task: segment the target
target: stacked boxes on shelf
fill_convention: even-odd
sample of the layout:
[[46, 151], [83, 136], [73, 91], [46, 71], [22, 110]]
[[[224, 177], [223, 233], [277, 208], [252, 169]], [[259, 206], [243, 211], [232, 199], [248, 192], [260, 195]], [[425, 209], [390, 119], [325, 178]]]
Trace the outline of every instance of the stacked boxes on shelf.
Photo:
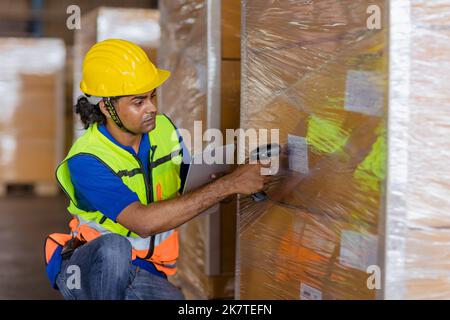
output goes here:
[[34, 39], [18, 38], [0, 38], [0, 91], [3, 98], [2, 113], [0, 117], [0, 185], [1, 193], [5, 193], [8, 184], [33, 184], [38, 194], [55, 194], [58, 190], [54, 177], [54, 171], [57, 164], [62, 158], [64, 150], [64, 94], [65, 46], [62, 40], [49, 38]]

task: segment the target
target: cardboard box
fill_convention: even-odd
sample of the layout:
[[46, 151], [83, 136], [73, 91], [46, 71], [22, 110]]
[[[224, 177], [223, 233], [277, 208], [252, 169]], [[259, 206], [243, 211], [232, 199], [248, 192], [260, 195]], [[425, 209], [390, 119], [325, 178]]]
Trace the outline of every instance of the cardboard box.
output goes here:
[[[247, 226], [239, 232], [240, 295], [246, 298], [297, 298], [350, 299], [394, 298], [399, 299], [448, 298], [448, 241], [450, 197], [448, 158], [449, 142], [449, 117], [448, 44], [449, 37], [444, 10], [450, 3], [389, 1], [389, 10], [380, 2], [370, 3], [379, 7], [382, 18], [382, 31], [365, 29], [362, 18], [369, 4], [365, 1], [316, 1], [297, 5], [287, 1], [279, 1], [273, 6], [250, 0], [244, 2], [246, 26], [243, 51], [247, 61], [242, 78], [243, 88], [242, 121], [244, 128], [280, 128], [280, 143], [289, 151], [282, 154], [280, 172], [268, 188], [269, 197], [276, 205], [310, 213], [308, 217], [292, 214], [292, 220], [299, 225], [309, 225], [308, 218], [324, 230], [302, 235], [300, 242], [283, 236], [294, 222], [282, 220], [281, 214], [272, 219], [266, 219], [273, 209], [249, 202], [248, 198], [241, 198], [239, 224]], [[340, 247], [338, 263], [332, 263], [315, 250], [304, 252], [302, 241], [315, 243], [326, 239]], [[381, 290], [367, 290], [364, 286], [364, 260], [380, 270]], [[377, 250], [361, 250], [361, 244], [367, 248], [377, 245]], [[392, 18], [389, 25], [385, 19], [388, 10]], [[303, 258], [296, 259], [292, 252], [298, 251]], [[345, 268], [358, 269], [361, 273], [355, 274]], [[303, 265], [310, 265], [305, 278]], [[312, 14], [319, 6], [325, 9]], [[389, 128], [386, 120], [389, 108]], [[388, 47], [387, 31], [391, 40]]]
[[[376, 237], [371, 234], [361, 233], [353, 229], [353, 224], [297, 209], [293, 209], [280, 205], [268, 205], [264, 210], [263, 214], [252, 220], [249, 224], [241, 225], [239, 262], [240, 270], [239, 278], [240, 294], [239, 299], [373, 299], [376, 293], [367, 287], [368, 275], [365, 268], [373, 260], [377, 253]], [[365, 239], [361, 243], [357, 249], [352, 247], [355, 239]]]
[[61, 40], [48, 38], [38, 39], [10, 38], [0, 38], [0, 56], [2, 62], [0, 66], [0, 91], [4, 92], [3, 112], [0, 118], [0, 183], [2, 188], [9, 184], [55, 185], [54, 173], [57, 163], [63, 158], [64, 140], [64, 90], [65, 46]]
[[354, 13], [361, 12], [364, 18], [368, 2], [318, 1], [294, 4], [283, 0], [273, 6], [250, 0], [244, 1], [246, 26], [243, 51], [247, 62], [244, 67], [242, 80], [241, 126], [245, 129], [278, 129], [282, 149], [279, 172], [266, 190], [270, 200], [265, 204], [254, 203], [247, 197], [241, 197], [239, 203], [239, 277], [237, 297], [248, 299], [375, 299], [378, 293], [367, 286], [367, 267], [378, 264], [378, 240], [380, 216], [382, 212], [382, 188], [385, 176], [385, 147], [387, 95], [387, 61], [386, 30], [370, 31]]
[[446, 300], [450, 298], [450, 281], [448, 281], [450, 273], [450, 252], [447, 247], [450, 243], [450, 230], [447, 228], [410, 229], [406, 230], [405, 258], [402, 262], [403, 269], [398, 269], [399, 279], [402, 283], [405, 299], [444, 299]]
[[[160, 1], [162, 28], [161, 46], [159, 52], [159, 66], [171, 71], [171, 76], [161, 89], [158, 104], [159, 110], [170, 116], [177, 126], [189, 132], [191, 137], [194, 138], [194, 121], [201, 121], [203, 130], [210, 126], [207, 116], [208, 90], [215, 89], [214, 98], [220, 106], [220, 122], [216, 126], [223, 131], [239, 127], [240, 101], [240, 2], [235, 0], [223, 2], [221, 7], [217, 7], [221, 17], [220, 22], [213, 20], [214, 24], [208, 25], [206, 1], [202, 0], [186, 1], [168, 1]], [[232, 298], [234, 293], [234, 284], [236, 221], [236, 199], [226, 204], [221, 204], [219, 228], [213, 230], [207, 216], [200, 216], [180, 227], [180, 255], [178, 272], [172, 281], [182, 288], [187, 298], [205, 299]], [[207, 35], [208, 27], [222, 34], [215, 44], [220, 46], [221, 50], [215, 53], [214, 58], [208, 55], [208, 50], [214, 47], [208, 40]], [[220, 271], [214, 274], [208, 274], [208, 261], [213, 260], [217, 264], [217, 258]], [[211, 233], [219, 233], [215, 249], [211, 248]], [[220, 75], [211, 86], [210, 78], [212, 71], [217, 71]], [[193, 152], [193, 144], [188, 144], [188, 148]], [[185, 135], [185, 142], [190, 141]]]
[[222, 5], [221, 10], [221, 21], [222, 19], [221, 28], [221, 39], [222, 55], [222, 59], [226, 59], [233, 60], [231, 59], [240, 60], [241, 55], [240, 48], [241, 39], [240, 38], [241, 31], [240, 29], [241, 23], [241, 5], [240, 0], [228, 0]]
[[390, 68], [390, 98], [388, 143], [390, 160], [388, 170], [390, 177], [386, 185], [386, 241], [388, 250], [384, 253], [386, 272], [385, 297], [389, 299], [448, 299], [450, 290], [449, 281], [449, 258], [448, 254], [450, 194], [448, 158], [450, 128], [448, 124], [450, 105], [450, 82], [447, 80], [450, 68], [447, 62], [450, 54], [448, 42], [447, 13], [445, 9], [450, 6], [450, 1], [433, 2], [419, 1], [407, 3], [400, 1], [391, 1], [391, 11], [394, 17], [402, 12], [409, 12], [410, 16], [403, 20], [392, 20], [390, 24], [391, 31]]

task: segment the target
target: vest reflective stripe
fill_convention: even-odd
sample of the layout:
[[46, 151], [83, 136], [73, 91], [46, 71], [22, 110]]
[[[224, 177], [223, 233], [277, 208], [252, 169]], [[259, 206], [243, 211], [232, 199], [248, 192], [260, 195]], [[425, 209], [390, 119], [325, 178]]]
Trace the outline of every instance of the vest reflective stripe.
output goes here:
[[[179, 248], [178, 241], [178, 233], [174, 229], [166, 232], [160, 233], [153, 237], [141, 238], [126, 237], [130, 242], [133, 248], [132, 251], [132, 256], [133, 260], [137, 258], [145, 259], [147, 256], [151, 241], [154, 240], [154, 251], [152, 256], [146, 260], [152, 262], [159, 271], [163, 272], [167, 275], [172, 275], [176, 273], [176, 261], [178, 257]], [[79, 217], [74, 217], [71, 222], [72, 230], [72, 235], [81, 239], [89, 242], [102, 235], [110, 233], [110, 231], [102, 227], [94, 221], [83, 221], [83, 219]], [[55, 247], [49, 247], [46, 251], [52, 253], [46, 253], [48, 262], [48, 256], [51, 256], [56, 249], [56, 245]], [[66, 235], [69, 237], [67, 240], [71, 239], [71, 235]]]
[[157, 166], [166, 162], [169, 161], [182, 153], [182, 149], [178, 149], [180, 150], [177, 150], [168, 155], [161, 158], [151, 163], [150, 167], [153, 168], [157, 167]]
[[[108, 234], [112, 232], [104, 228], [99, 224], [94, 221], [88, 221], [79, 216], [74, 217], [79, 222], [76, 230], [82, 226], [86, 226], [93, 229], [99, 233], [99, 235], [103, 235]], [[151, 237], [144, 238], [136, 237], [124, 236], [129, 240], [135, 250], [147, 250], [150, 242]], [[155, 235], [155, 241], [154, 243], [156, 247], [172, 235], [174, 233], [174, 229], [166, 232], [160, 233]], [[76, 237], [77, 231], [73, 231], [73, 233]]]
[[[172, 275], [176, 273], [176, 261], [178, 257], [178, 253], [179, 249], [178, 244], [178, 233], [174, 229], [169, 231], [157, 234], [154, 238], [154, 252], [151, 258], [146, 260], [153, 262], [155, 266], [158, 270], [163, 272], [167, 275]], [[107, 234], [111, 232], [102, 227], [98, 224], [92, 221], [86, 221], [79, 217], [74, 217], [70, 223], [72, 234], [87, 241], [91, 241], [99, 236]], [[126, 237], [130, 242], [133, 248], [132, 253], [132, 259], [141, 258], [146, 258], [152, 237], [140, 238]]]
[[119, 177], [127, 176], [132, 177], [137, 174], [144, 174], [144, 173], [141, 168], [136, 168], [130, 171], [126, 170], [119, 171], [117, 174]]
[[71, 181], [67, 161], [75, 155], [86, 154], [93, 156], [103, 163], [129, 187], [138, 197], [142, 204], [169, 199], [178, 195], [180, 184], [180, 166], [182, 159], [182, 150], [175, 127], [165, 115], [157, 115], [155, 129], [148, 134], [152, 149], [150, 153], [149, 176], [146, 177], [140, 160], [112, 142], [99, 131], [96, 124], [92, 125], [73, 145], [68, 155], [57, 168], [56, 176], [62, 188], [70, 199], [68, 210], [75, 218], [71, 223], [72, 233], [76, 236], [87, 234], [88, 240], [107, 233], [115, 233], [126, 237], [133, 246], [133, 256], [143, 258], [153, 262], [159, 270], [172, 274], [175, 272], [173, 267], [178, 256], [178, 235], [175, 229], [146, 238], [142, 238], [124, 227], [108, 218], [99, 211], [88, 212], [77, 207], [74, 187]]

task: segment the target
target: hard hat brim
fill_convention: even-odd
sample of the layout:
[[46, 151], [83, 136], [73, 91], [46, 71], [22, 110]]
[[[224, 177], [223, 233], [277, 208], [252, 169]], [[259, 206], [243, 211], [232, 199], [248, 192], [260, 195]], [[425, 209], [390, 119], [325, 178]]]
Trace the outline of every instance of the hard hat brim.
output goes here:
[[157, 69], [158, 75], [158, 81], [152, 83], [131, 93], [127, 93], [123, 95], [132, 95], [143, 94], [151, 91], [156, 88], [160, 87], [170, 76], [170, 71], [162, 69]]
[[158, 84], [153, 88], [149, 90], [149, 91], [154, 89], [160, 86], [170, 77], [171, 73], [170, 71], [162, 69], [158, 69], [158, 75], [160, 80]]
[[123, 94], [124, 95], [132, 95], [143, 94], [151, 91], [156, 88], [160, 87], [170, 76], [171, 72], [167, 70], [161, 69], [157, 69], [158, 75], [158, 80], [147, 85], [132, 92]]

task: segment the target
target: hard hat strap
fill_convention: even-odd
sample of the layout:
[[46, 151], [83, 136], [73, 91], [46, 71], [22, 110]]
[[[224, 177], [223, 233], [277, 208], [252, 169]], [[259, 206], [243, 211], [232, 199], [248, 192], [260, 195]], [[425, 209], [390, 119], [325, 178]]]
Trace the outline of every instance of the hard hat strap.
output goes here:
[[126, 128], [123, 124], [116, 111], [111, 102], [110, 98], [105, 98], [104, 100], [106, 108], [112, 119], [119, 128], [124, 131], [131, 134], [136, 135], [135, 133]]

